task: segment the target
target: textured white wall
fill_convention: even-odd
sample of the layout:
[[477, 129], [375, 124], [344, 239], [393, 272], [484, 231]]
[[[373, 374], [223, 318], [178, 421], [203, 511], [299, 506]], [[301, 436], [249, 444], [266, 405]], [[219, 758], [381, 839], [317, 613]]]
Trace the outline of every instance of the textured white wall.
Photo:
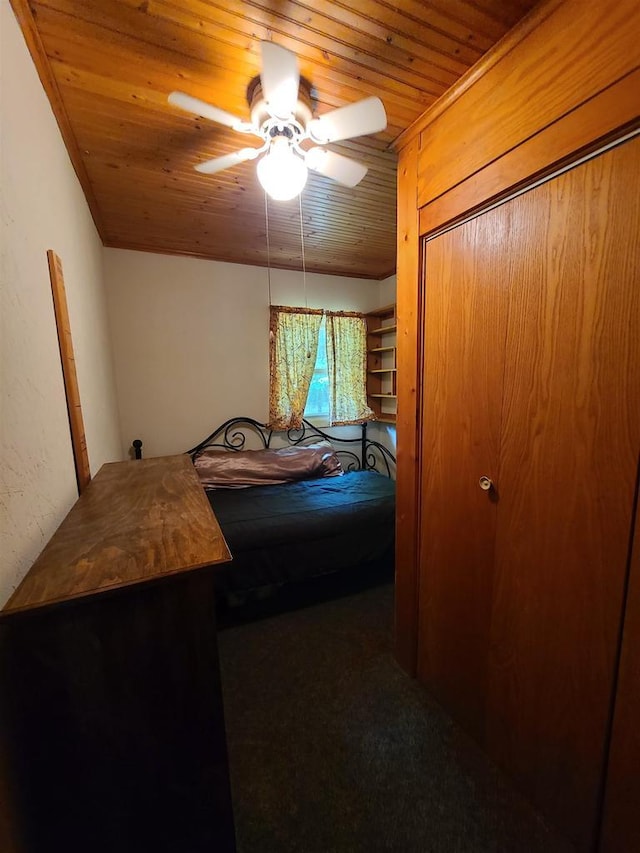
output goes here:
[[396, 293], [397, 279], [396, 275], [393, 275], [379, 282], [379, 306], [382, 307], [392, 304], [396, 302]]
[[[134, 438], [142, 438], [146, 457], [181, 452], [195, 444], [226, 419], [242, 414], [264, 422], [268, 416], [268, 271], [263, 268], [105, 248], [105, 268], [115, 359], [123, 448], [126, 452]], [[379, 282], [324, 275], [307, 274], [307, 305], [338, 310], [371, 310], [379, 305]], [[299, 306], [305, 304], [302, 273], [271, 270], [272, 303]]]
[[115, 389], [103, 283], [102, 247], [50, 107], [7, 0], [1, 0], [1, 102], [2, 137], [0, 215], [1, 406], [0, 415], [0, 605], [7, 599], [77, 497], [68, 421], [45, 250], [53, 248], [62, 259], [91, 470], [94, 475], [103, 462], [120, 457]]

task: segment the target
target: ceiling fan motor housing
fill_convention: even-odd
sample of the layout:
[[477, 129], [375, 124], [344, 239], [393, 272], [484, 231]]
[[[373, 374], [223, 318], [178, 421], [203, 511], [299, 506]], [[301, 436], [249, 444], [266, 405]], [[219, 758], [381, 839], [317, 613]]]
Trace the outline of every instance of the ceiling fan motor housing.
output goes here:
[[[283, 128], [288, 127], [292, 128], [292, 136], [302, 136], [306, 130], [308, 123], [313, 119], [313, 101], [311, 95], [311, 85], [306, 79], [301, 77], [299, 85], [298, 98], [292, 117], [293, 121], [284, 121], [280, 122]], [[267, 107], [267, 102], [264, 96], [260, 76], [256, 76], [251, 81], [247, 89], [247, 100], [249, 105], [252, 124], [257, 128], [262, 128], [265, 124], [274, 121]], [[300, 129], [296, 128], [296, 123]]]

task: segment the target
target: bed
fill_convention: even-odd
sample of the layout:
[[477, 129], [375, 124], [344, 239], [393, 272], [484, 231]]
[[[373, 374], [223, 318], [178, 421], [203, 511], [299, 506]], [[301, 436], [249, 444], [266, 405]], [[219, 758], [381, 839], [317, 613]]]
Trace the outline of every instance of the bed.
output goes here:
[[217, 570], [216, 587], [223, 612], [246, 610], [267, 599], [291, 600], [299, 593], [310, 594], [330, 576], [334, 587], [349, 589], [385, 578], [393, 579], [395, 514], [395, 456], [382, 444], [367, 437], [367, 423], [351, 428], [358, 435], [347, 438], [318, 429], [306, 420], [300, 429], [276, 433], [249, 417], [229, 419], [189, 452], [233, 556], [233, 562]]

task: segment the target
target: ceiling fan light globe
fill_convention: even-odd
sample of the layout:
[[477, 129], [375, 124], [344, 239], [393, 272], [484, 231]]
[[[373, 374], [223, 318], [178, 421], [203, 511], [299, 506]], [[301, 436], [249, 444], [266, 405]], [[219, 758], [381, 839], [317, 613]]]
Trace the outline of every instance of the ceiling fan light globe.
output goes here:
[[294, 198], [299, 195], [306, 183], [308, 172], [307, 166], [302, 159], [292, 151], [287, 140], [283, 137], [274, 140], [268, 153], [257, 162], [257, 173], [260, 184], [271, 198], [277, 201], [286, 201]]

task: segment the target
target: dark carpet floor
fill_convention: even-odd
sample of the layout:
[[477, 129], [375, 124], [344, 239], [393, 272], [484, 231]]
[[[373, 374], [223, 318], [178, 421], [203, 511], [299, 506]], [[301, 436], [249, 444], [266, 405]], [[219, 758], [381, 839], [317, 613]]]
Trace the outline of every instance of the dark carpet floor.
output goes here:
[[407, 853], [565, 853], [573, 848], [554, 836], [505, 779], [418, 684], [397, 667], [391, 653], [393, 588], [388, 584], [358, 594], [222, 631], [219, 639], [236, 829], [239, 853], [363, 853], [371, 851], [401, 851]]

